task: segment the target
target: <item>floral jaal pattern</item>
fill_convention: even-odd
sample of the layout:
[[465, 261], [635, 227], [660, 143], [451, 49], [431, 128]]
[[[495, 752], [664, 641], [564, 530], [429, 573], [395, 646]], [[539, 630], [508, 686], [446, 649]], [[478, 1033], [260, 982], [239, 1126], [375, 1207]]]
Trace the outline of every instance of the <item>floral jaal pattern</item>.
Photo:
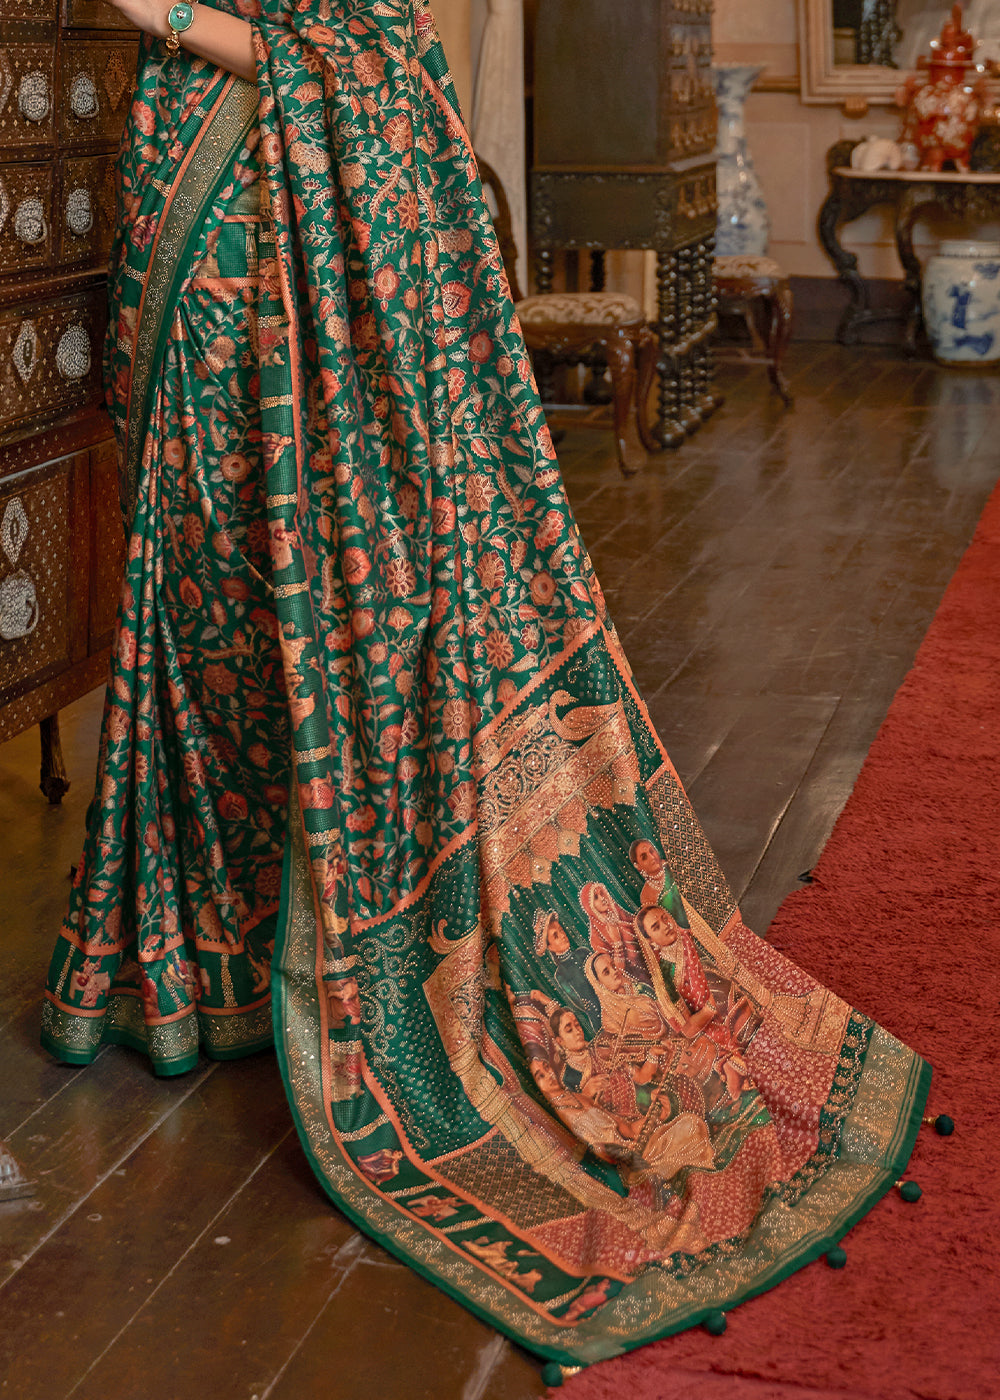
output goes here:
[[[142, 1045], [163, 1071], [261, 1044], [272, 1011], [277, 1053], [300, 1135], [323, 1186], [355, 1222], [522, 1343], [559, 1361], [593, 1361], [690, 1324], [767, 1286], [821, 1251], [886, 1190], [908, 1154], [928, 1079], [919, 1058], [748, 932], [633, 683], [567, 502], [468, 141], [427, 6], [420, 0], [233, 0], [254, 22], [260, 128], [219, 173], [165, 337], [144, 443], [97, 792], [74, 898], [53, 962], [45, 1035], [55, 1053], [82, 1063], [104, 1038]], [[134, 357], [176, 179], [167, 172], [210, 126], [222, 79], [195, 63], [171, 90], [149, 49], [121, 167], [123, 205], [109, 354], [109, 399], [127, 437], [137, 420]]]

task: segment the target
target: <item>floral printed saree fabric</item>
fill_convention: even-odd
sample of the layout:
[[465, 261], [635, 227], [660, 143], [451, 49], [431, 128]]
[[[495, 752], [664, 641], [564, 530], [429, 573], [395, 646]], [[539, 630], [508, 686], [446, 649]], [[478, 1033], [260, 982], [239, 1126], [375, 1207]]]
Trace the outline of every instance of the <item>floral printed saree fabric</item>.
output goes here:
[[272, 1034], [302, 1143], [333, 1202], [390, 1249], [524, 1346], [566, 1365], [596, 1361], [697, 1322], [758, 1292], [829, 1248], [892, 1184], [909, 1155], [930, 1077], [921, 1059], [747, 931], [634, 685], [564, 495], [469, 146], [428, 10], [412, 0], [230, 0], [254, 25], [260, 90], [148, 43], [121, 161], [121, 234], [114, 257], [108, 393], [119, 436], [130, 544], [94, 805], [69, 911], [53, 960], [42, 1036], [58, 1057], [84, 1064], [105, 1040], [139, 1046], [162, 1074], [257, 1048]]

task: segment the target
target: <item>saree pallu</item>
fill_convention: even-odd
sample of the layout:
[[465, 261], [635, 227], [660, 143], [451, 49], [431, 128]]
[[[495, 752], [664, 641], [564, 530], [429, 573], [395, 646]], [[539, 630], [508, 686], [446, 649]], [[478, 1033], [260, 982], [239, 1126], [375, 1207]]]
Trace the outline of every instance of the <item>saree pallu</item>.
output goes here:
[[[564, 494], [470, 150], [428, 11], [410, 0], [269, 0], [255, 19], [260, 125], [233, 135], [202, 204], [156, 152], [195, 152], [238, 89], [195, 64], [179, 109], [147, 67], [121, 166], [125, 203], [111, 392], [137, 497], [96, 799], [69, 915], [53, 963], [44, 1035], [55, 1054], [82, 1062], [109, 1038], [145, 1046], [161, 1072], [190, 1064], [197, 1035], [208, 1054], [235, 1054], [261, 1043], [268, 987], [277, 1053], [302, 1144], [329, 1195], [356, 1223], [467, 1306], [538, 1354], [571, 1366], [610, 1356], [734, 1306], [827, 1250], [896, 1180], [912, 1148], [931, 1073], [921, 1059], [748, 931], [633, 683]], [[145, 408], [136, 408], [136, 357], [161, 264], [144, 235], [163, 237], [179, 195], [191, 202], [190, 247]]]

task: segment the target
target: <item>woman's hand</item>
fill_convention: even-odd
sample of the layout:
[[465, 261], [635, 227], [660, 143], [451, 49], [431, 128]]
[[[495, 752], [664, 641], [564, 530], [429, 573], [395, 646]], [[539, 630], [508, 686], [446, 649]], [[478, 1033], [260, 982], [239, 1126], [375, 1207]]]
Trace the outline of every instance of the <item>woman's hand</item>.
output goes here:
[[[204, 3], [193, 3], [194, 17], [191, 26], [180, 34], [180, 44], [185, 50], [243, 78], [254, 81], [256, 77], [256, 65], [250, 23], [238, 17], [214, 9]], [[114, 7], [139, 29], [164, 40], [170, 32], [167, 16], [173, 0], [108, 0]]]

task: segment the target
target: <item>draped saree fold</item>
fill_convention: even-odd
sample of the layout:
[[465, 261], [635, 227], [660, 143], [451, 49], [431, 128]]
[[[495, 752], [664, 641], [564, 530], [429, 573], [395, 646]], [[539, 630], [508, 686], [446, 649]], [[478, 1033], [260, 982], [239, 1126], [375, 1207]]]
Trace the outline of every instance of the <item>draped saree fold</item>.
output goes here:
[[42, 1038], [57, 1057], [83, 1064], [109, 1039], [143, 1048], [161, 1074], [265, 1045], [272, 1034], [302, 1144], [333, 1202], [403, 1259], [531, 1350], [565, 1364], [589, 1363], [692, 1324], [769, 1286], [830, 1247], [897, 1178], [911, 1150], [930, 1076], [924, 1061], [748, 932], [633, 683], [563, 491], [469, 146], [428, 10], [412, 0], [268, 0], [253, 14], [259, 93], [188, 59], [171, 64], [147, 44], [121, 164], [121, 230], [113, 272], [108, 388], [121, 448], [130, 542], [95, 800], [68, 916], [53, 959]]

